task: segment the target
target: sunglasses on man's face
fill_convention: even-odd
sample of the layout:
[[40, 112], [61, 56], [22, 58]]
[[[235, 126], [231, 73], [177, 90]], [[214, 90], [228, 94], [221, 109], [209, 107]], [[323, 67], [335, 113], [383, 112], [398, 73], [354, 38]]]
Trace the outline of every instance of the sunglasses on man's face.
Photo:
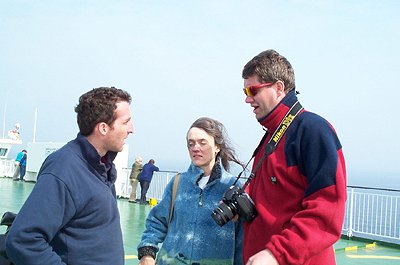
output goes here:
[[258, 93], [258, 90], [264, 87], [270, 86], [274, 84], [275, 83], [266, 83], [262, 84], [256, 85], [245, 87], [243, 90], [246, 96], [253, 97]]

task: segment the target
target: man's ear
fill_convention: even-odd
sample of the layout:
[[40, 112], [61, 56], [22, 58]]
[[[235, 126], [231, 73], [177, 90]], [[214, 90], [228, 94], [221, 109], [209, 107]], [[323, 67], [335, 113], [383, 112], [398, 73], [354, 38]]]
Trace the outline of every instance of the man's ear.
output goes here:
[[105, 135], [108, 131], [109, 127], [108, 126], [105, 122], [101, 122], [97, 124], [95, 128], [95, 130], [97, 130], [101, 135]]
[[285, 90], [285, 86], [284, 82], [279, 80], [279, 81], [276, 82], [277, 92], [278, 97], [283, 96], [285, 96], [286, 95]]

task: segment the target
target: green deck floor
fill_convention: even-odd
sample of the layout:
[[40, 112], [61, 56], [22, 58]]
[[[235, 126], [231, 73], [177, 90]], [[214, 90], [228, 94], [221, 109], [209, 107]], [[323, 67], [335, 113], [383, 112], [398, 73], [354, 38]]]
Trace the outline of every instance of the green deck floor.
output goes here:
[[[372, 245], [373, 242], [364, 242], [340, 239], [335, 245], [337, 265], [354, 265], [363, 264], [384, 265], [400, 264], [400, 248], [391, 248], [378, 243], [376, 245]], [[121, 217], [121, 223], [124, 239], [126, 265], [131, 265], [138, 264], [136, 254], [136, 247], [140, 239], [141, 233], [144, 228], [144, 221], [150, 209], [150, 205], [142, 205], [130, 203], [125, 199], [118, 199], [118, 205]], [[0, 215], [6, 211], [18, 212], [22, 205], [34, 186], [34, 183], [28, 182], [13, 181], [9, 178], [4, 178], [0, 177]], [[5, 227], [0, 227], [0, 233], [5, 232]]]

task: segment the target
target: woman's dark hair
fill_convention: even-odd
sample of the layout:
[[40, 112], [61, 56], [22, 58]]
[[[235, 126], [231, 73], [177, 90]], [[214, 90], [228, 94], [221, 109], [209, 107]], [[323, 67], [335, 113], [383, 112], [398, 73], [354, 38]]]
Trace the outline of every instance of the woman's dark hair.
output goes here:
[[215, 144], [219, 146], [220, 150], [216, 158], [220, 158], [223, 166], [226, 171], [229, 171], [230, 166], [229, 162], [231, 161], [240, 165], [243, 167], [243, 164], [236, 157], [235, 151], [231, 146], [226, 130], [223, 124], [218, 121], [207, 117], [203, 117], [196, 120], [191, 126], [189, 130], [194, 127], [204, 130], [208, 134], [214, 138]]

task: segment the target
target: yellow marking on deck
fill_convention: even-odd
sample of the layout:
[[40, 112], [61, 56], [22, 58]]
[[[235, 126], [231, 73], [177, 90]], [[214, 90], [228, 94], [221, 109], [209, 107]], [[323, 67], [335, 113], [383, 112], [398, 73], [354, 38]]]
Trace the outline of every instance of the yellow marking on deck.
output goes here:
[[376, 247], [376, 242], [370, 244], [368, 244], [365, 246], [367, 249]]
[[396, 260], [400, 260], [400, 257], [398, 256], [388, 256], [370, 255], [346, 255], [347, 257], [357, 259], [375, 259]]
[[335, 253], [339, 251], [344, 251], [346, 252], [351, 251], [355, 251], [359, 249], [369, 249], [373, 248], [377, 246], [376, 242], [372, 243], [360, 246], [351, 246], [338, 249], [334, 249], [334, 251]]
[[137, 255], [125, 255], [125, 260], [130, 259], [137, 259], [138, 258]]
[[349, 247], [345, 247], [345, 251], [353, 251], [358, 249], [358, 246], [353, 246]]

